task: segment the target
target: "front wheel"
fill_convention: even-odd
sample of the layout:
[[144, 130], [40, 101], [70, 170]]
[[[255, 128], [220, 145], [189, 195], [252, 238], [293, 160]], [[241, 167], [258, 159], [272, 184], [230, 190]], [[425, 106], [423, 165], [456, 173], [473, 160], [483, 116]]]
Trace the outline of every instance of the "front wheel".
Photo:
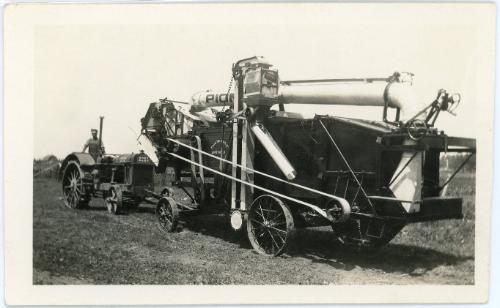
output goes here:
[[159, 200], [157, 206], [156, 213], [158, 220], [158, 226], [160, 230], [169, 233], [175, 231], [178, 223], [179, 217], [179, 211], [176, 203], [173, 199], [168, 197], [164, 197]]
[[248, 237], [252, 246], [258, 253], [269, 256], [277, 256], [283, 253], [294, 235], [294, 224], [291, 212], [287, 205], [279, 199], [271, 195], [262, 195], [255, 199], [251, 206], [248, 214], [247, 227]]
[[108, 192], [108, 197], [107, 195], [106, 201], [107, 211], [112, 214], [116, 215], [120, 213], [123, 203], [123, 197], [121, 189], [118, 187], [112, 187]]

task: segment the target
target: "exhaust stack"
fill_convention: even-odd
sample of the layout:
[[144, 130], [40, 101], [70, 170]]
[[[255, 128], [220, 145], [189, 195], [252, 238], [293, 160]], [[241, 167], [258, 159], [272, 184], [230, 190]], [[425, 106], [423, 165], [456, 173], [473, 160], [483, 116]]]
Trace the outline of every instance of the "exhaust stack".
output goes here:
[[104, 117], [102, 116], [100, 116], [99, 134], [99, 154], [100, 152], [99, 156], [102, 156], [103, 153], [102, 148], [102, 137], [103, 121]]

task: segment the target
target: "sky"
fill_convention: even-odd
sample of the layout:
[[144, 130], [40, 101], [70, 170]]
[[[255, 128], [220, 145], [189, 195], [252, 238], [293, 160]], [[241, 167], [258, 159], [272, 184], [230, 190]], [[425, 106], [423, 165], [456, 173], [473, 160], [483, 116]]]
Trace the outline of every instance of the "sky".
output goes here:
[[[231, 65], [238, 60], [256, 55], [263, 56], [278, 68], [281, 80], [327, 78], [387, 77], [397, 70], [415, 73], [414, 85], [420, 99], [427, 104], [431, 103], [440, 88], [461, 94], [462, 101], [455, 117], [446, 113], [438, 118], [437, 127], [450, 135], [472, 137], [476, 135], [474, 122], [476, 91], [476, 72], [475, 59], [480, 56], [477, 46], [477, 30], [473, 25], [456, 23], [414, 23], [419, 18], [408, 11], [408, 18], [400, 16], [394, 20], [376, 16], [368, 22], [359, 20], [356, 15], [336, 21], [335, 14], [326, 22], [310, 23], [287, 19], [286, 14], [275, 13], [276, 23], [258, 24], [250, 22], [231, 24], [215, 21], [208, 23], [120, 24], [51, 25], [37, 27], [34, 34], [35, 46], [34, 110], [35, 114], [34, 157], [39, 158], [51, 153], [61, 158], [74, 151], [81, 151], [85, 142], [90, 136], [90, 129], [99, 127], [99, 116], [104, 116], [103, 140], [108, 153], [137, 152], [137, 135], [140, 131], [140, 120], [145, 114], [149, 104], [166, 97], [187, 102], [193, 93], [208, 89], [226, 91], [231, 77]], [[328, 114], [380, 120], [383, 114], [380, 107], [292, 106], [286, 110], [301, 112], [305, 115]]]

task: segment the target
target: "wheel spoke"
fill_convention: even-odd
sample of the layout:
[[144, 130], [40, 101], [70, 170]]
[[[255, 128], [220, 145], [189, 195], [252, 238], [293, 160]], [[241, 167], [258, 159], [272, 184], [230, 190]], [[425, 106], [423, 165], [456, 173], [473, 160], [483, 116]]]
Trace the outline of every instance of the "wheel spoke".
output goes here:
[[282, 216], [282, 213], [274, 210], [270, 210], [270, 214], [271, 213], [275, 214], [270, 216], [273, 216], [269, 218], [269, 222], [271, 223], [280, 217], [281, 214]]
[[265, 217], [262, 215], [264, 214], [262, 214], [257, 211], [254, 212], [259, 215], [261, 217], [262, 217], [263, 220], [265, 220]]
[[286, 241], [286, 231], [284, 236], [280, 235], [280, 233], [276, 232], [281, 230], [279, 230], [270, 228], [269, 230], [268, 228], [269, 232], [270, 232], [277, 236], [284, 244]]
[[[265, 230], [267, 231], [275, 245], [276, 245], [277, 250], [278, 249], [280, 248], [280, 245], [278, 244], [274, 238], [274, 237], [270, 231], [268, 230], [270, 229]], [[272, 247], [272, 252], [274, 253], [275, 250], [274, 249], [275, 246], [273, 244]]]
[[265, 228], [263, 227], [252, 227], [252, 231], [254, 234], [258, 239], [262, 238], [262, 236], [263, 236], [265, 232]]
[[261, 203], [259, 203], [259, 208], [261, 217], [265, 220], [266, 220], [266, 216], [265, 218], [261, 205]]
[[266, 251], [270, 251], [271, 254], [274, 254], [274, 249], [275, 247], [273, 243], [273, 238], [269, 232], [270, 231], [264, 230], [268, 232], [264, 232], [264, 236], [263, 236], [266, 240]]
[[279, 226], [286, 225], [286, 220], [281, 220], [277, 222], [270, 221], [270, 225], [273, 226]]
[[76, 203], [77, 202], [78, 202], [80, 198], [80, 196], [77, 191], [75, 191], [73, 192]]
[[69, 192], [68, 192], [65, 197], [67, 203], [71, 203], [72, 194]]
[[252, 221], [264, 227], [265, 227], [265, 223], [264, 225], [263, 223], [258, 221], [254, 219], [251, 219], [251, 221]]
[[281, 232], [285, 234], [287, 233], [287, 231], [276, 228], [272, 226], [268, 226], [269, 229], [271, 229]]

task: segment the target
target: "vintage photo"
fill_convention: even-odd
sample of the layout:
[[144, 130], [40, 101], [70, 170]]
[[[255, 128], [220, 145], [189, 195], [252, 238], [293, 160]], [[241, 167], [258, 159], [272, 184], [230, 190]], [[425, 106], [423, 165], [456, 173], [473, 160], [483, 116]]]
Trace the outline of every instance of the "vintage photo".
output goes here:
[[[484, 28], [490, 26], [490, 7], [482, 5], [439, 5], [443, 18], [430, 14], [433, 4], [416, 5], [414, 10], [405, 5], [265, 4], [211, 5], [164, 5], [159, 5], [151, 20], [144, 22], [144, 5], [132, 13], [126, 7], [98, 6], [51, 6], [38, 12], [45, 17], [56, 16], [53, 22], [36, 23], [32, 28], [32, 199], [31, 286], [65, 285], [106, 287], [139, 285], [172, 286], [241, 286], [278, 285], [406, 287], [426, 286], [476, 288], [483, 285], [488, 262], [478, 269], [478, 259], [487, 261], [487, 250], [478, 255], [477, 233], [488, 232], [479, 220], [491, 204], [478, 204], [478, 184], [491, 180], [478, 172], [480, 163], [488, 164], [490, 152], [491, 133], [485, 135], [493, 103], [490, 91], [492, 74], [480, 75], [494, 55], [484, 51]], [[101, 18], [122, 13], [129, 14], [110, 23]], [[473, 13], [460, 20], [455, 19], [466, 9]], [[88, 20], [75, 13], [97, 13]], [[491, 192], [483, 190], [482, 200], [489, 200]], [[474, 23], [480, 15], [484, 23]]]

